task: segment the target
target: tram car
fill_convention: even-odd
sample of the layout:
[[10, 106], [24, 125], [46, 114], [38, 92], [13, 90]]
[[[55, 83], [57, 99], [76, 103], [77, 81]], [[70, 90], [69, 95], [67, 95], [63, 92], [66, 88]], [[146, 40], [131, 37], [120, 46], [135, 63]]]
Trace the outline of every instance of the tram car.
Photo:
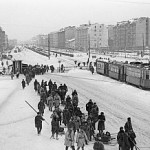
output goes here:
[[125, 82], [126, 78], [126, 77], [125, 73], [126, 75], [125, 64], [121, 62], [112, 61], [114, 62], [109, 62], [109, 77], [113, 78], [114, 79], [124, 82]]
[[108, 75], [109, 72], [108, 71], [109, 63], [100, 59], [97, 59], [96, 62], [96, 72], [103, 75], [108, 76], [109, 74]]
[[144, 89], [150, 89], [150, 67], [149, 69], [150, 66], [142, 68], [141, 75], [141, 87]]
[[139, 66], [134, 65], [130, 65], [130, 64], [126, 66], [126, 83], [132, 84], [138, 87], [140, 87], [141, 83], [141, 66], [137, 65]]
[[126, 66], [126, 83], [128, 83], [134, 85], [143, 89], [150, 89], [150, 64], [143, 64], [141, 63], [140, 65], [136, 65], [134, 64]]
[[96, 72], [99, 74], [101, 74], [117, 80], [122, 82], [126, 82], [127, 83], [143, 89], [150, 89], [150, 64], [146, 64], [139, 62], [132, 62], [129, 64], [121, 62], [114, 61], [112, 62], [106, 62], [100, 59], [97, 59], [96, 62]]

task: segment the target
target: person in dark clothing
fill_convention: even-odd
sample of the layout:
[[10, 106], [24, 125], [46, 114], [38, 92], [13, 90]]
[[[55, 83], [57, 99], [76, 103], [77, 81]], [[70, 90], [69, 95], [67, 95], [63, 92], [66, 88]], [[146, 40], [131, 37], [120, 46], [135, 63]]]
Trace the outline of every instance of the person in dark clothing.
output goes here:
[[76, 90], [75, 89], [72, 93], [72, 97], [74, 97], [74, 95], [78, 95]]
[[45, 105], [43, 101], [41, 100], [38, 104], [38, 108], [40, 113], [43, 115], [44, 113]]
[[55, 132], [56, 134], [56, 139], [58, 140], [59, 124], [59, 117], [56, 111], [54, 111], [51, 117], [52, 118], [51, 125], [52, 129], [51, 127], [52, 135], [50, 138], [54, 138]]
[[130, 149], [130, 145], [128, 135], [123, 129], [123, 127], [120, 127], [120, 130], [117, 135], [117, 141], [119, 145], [119, 150], [129, 150]]
[[24, 89], [26, 85], [26, 83], [24, 79], [22, 81], [22, 88]]
[[41, 133], [42, 127], [42, 121], [46, 120], [41, 116], [40, 112], [38, 112], [36, 117], [35, 118], [35, 126], [37, 129], [37, 134], [39, 135]]
[[120, 127], [120, 130], [117, 135], [117, 141], [119, 145], [119, 150], [121, 150], [121, 149], [123, 146], [123, 142], [124, 132], [123, 127]]
[[134, 131], [129, 131], [128, 133], [130, 146], [131, 148], [131, 150], [133, 150], [135, 145], [136, 145], [136, 140], [135, 142], [136, 135]]
[[102, 113], [98, 116], [98, 129], [101, 136], [103, 132], [104, 129], [105, 131], [105, 119], [104, 112], [100, 112]]
[[37, 79], [35, 79], [34, 84], [34, 90], [37, 91], [37, 86], [38, 82]]
[[65, 107], [63, 111], [63, 122], [65, 126], [68, 125], [69, 121], [71, 117], [71, 115], [68, 109]]
[[88, 103], [86, 105], [86, 111], [88, 111], [88, 116], [90, 114], [93, 104], [92, 100], [90, 99]]
[[126, 132], [133, 131], [131, 120], [131, 118], [129, 116], [127, 119], [127, 122], [126, 122], [124, 127]]

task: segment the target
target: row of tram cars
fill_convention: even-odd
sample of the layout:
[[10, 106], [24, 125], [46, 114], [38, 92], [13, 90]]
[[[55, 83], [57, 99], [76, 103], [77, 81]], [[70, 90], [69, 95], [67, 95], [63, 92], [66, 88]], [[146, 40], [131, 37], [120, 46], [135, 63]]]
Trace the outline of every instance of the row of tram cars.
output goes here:
[[102, 58], [98, 58], [96, 61], [96, 72], [99, 74], [104, 75], [122, 82], [124, 82], [128, 84], [130, 84], [142, 89], [149, 90], [150, 88], [150, 63], [134, 62], [130, 62], [129, 64], [126, 60], [125, 64], [124, 62], [110, 61], [102, 60]]

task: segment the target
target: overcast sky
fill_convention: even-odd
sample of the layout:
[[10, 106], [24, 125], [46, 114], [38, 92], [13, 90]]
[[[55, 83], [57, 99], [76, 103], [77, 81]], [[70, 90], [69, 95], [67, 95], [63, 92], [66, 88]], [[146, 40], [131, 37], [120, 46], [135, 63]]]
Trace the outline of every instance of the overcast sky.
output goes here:
[[5, 30], [7, 35], [8, 35], [9, 39], [15, 38], [19, 40], [27, 40], [38, 34], [46, 34], [51, 32], [56, 31], [64, 27], [71, 26], [76, 25], [74, 26], [79, 26], [80, 24], [89, 23], [87, 22], [95, 23], [114, 24], [121, 21], [139, 17], [150, 17], [150, 0], [0, 0], [0, 26]]

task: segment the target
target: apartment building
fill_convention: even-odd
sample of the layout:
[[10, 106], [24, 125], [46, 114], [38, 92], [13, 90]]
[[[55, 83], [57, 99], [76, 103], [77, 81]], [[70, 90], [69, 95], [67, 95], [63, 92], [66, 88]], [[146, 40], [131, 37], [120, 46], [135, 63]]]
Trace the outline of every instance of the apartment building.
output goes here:
[[89, 38], [88, 33], [89, 25], [87, 24], [82, 24], [84, 25], [79, 25], [81, 26], [76, 28], [75, 37], [75, 49], [81, 51], [87, 52], [89, 48]]
[[112, 50], [142, 50], [150, 47], [150, 18], [144, 17], [139, 18], [131, 19], [127, 21], [118, 22], [117, 25], [113, 26], [109, 26], [108, 31], [108, 39], [109, 49]]
[[102, 24], [94, 23], [96, 24], [91, 24], [88, 31], [90, 44], [90, 49], [96, 50], [99, 51], [97, 50], [101, 51], [104, 50], [108, 48], [108, 27], [106, 25]]
[[64, 29], [60, 29], [62, 30], [58, 31], [58, 48], [61, 49], [65, 49], [65, 41], [66, 43], [65, 36], [65, 30]]

